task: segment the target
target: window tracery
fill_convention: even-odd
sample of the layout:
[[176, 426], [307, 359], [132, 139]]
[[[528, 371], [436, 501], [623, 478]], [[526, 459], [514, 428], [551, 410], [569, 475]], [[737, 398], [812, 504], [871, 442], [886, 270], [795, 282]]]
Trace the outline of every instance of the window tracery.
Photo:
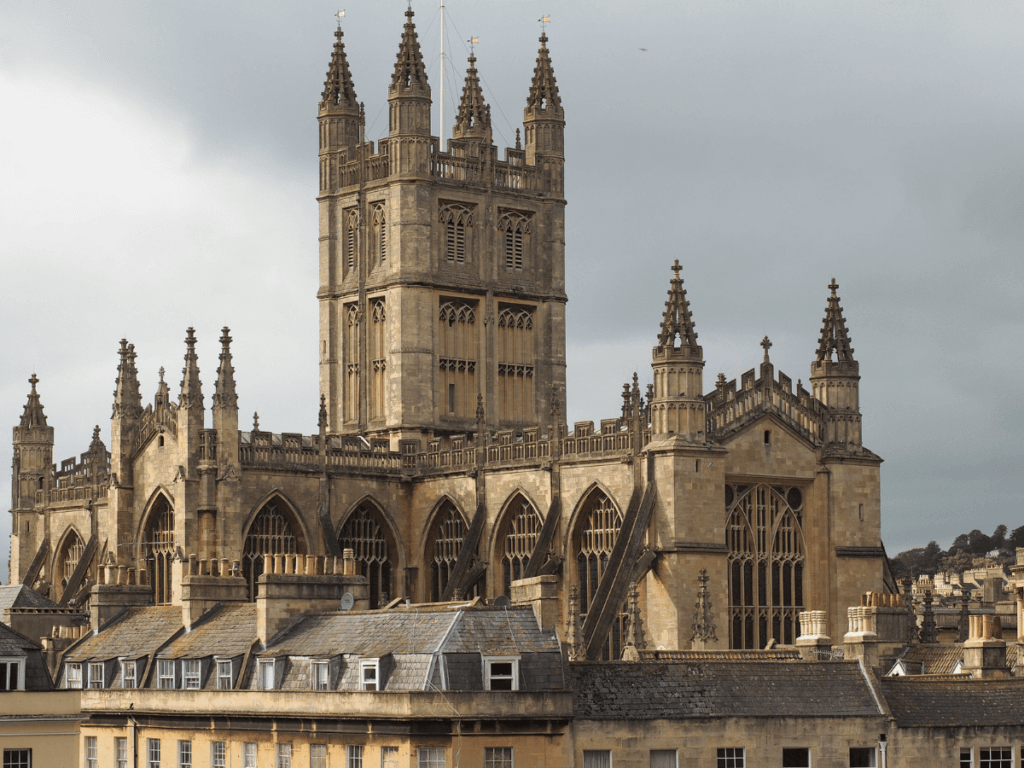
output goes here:
[[145, 544], [154, 590], [154, 602], [158, 605], [170, 603], [172, 593], [171, 568], [176, 552], [173, 509], [162, 495], [155, 503], [150, 515], [150, 521], [145, 538]]
[[464, 264], [467, 260], [469, 230], [472, 225], [472, 209], [464, 205], [458, 204], [449, 204], [442, 207], [440, 211], [440, 222], [443, 226], [445, 260], [449, 263], [458, 264]]
[[799, 633], [798, 615], [803, 609], [803, 576], [805, 549], [802, 532], [803, 493], [799, 487], [759, 485], [726, 485], [727, 526], [726, 531], [729, 552], [730, 646], [737, 649], [763, 649], [771, 637], [780, 644], [792, 644]]
[[381, 607], [393, 596], [392, 585], [393, 564], [391, 558], [394, 550], [385, 533], [386, 527], [378, 512], [370, 504], [363, 504], [349, 516], [339, 533], [338, 538], [342, 551], [347, 548], [353, 549], [360, 575], [367, 577], [369, 589], [369, 604], [371, 609]]
[[62, 594], [79, 564], [85, 549], [85, 543], [76, 531], [71, 529], [65, 539], [58, 557], [56, 571], [60, 582]]
[[505, 211], [499, 218], [498, 228], [503, 234], [505, 258], [505, 267], [509, 269], [522, 269], [524, 264], [524, 253], [526, 245], [526, 236], [531, 232], [531, 218], [515, 211]]
[[511, 582], [522, 578], [537, 542], [542, 525], [541, 519], [534, 507], [520, 495], [511, 504], [499, 539], [500, 559], [503, 582], [503, 593], [507, 596], [511, 596]]
[[[428, 546], [427, 559], [430, 564], [430, 584], [429, 591], [430, 599], [435, 602], [440, 601], [449, 581], [462, 548], [466, 532], [466, 525], [460, 513], [451, 502], [446, 502], [437, 514], [428, 537]], [[474, 597], [484, 592], [484, 579], [480, 579], [464, 598]]]
[[372, 209], [372, 225], [374, 240], [374, 246], [376, 262], [381, 265], [386, 264], [387, 254], [387, 229], [386, 222], [385, 203], [381, 202], [374, 205]]
[[498, 315], [498, 375], [499, 419], [504, 422], [532, 421], [534, 417], [534, 329], [532, 308], [506, 307]]
[[476, 380], [477, 350], [477, 339], [475, 323], [475, 304], [460, 300], [442, 300], [439, 307], [438, 358], [441, 395], [443, 399], [441, 406], [442, 413], [450, 417], [473, 417], [475, 410], [477, 389]]
[[348, 422], [357, 421], [359, 417], [359, 324], [360, 320], [358, 308], [355, 303], [345, 305], [344, 313], [345, 333], [344, 339], [345, 381], [344, 410], [344, 419]]
[[[622, 513], [602, 491], [595, 491], [588, 501], [576, 541], [576, 554], [580, 602], [580, 622], [585, 621], [617, 540], [623, 520]], [[618, 660], [621, 656], [623, 635], [626, 619], [625, 605], [613, 621], [600, 658]]]
[[344, 213], [345, 229], [345, 239], [344, 243], [346, 264], [346, 275], [354, 270], [357, 262], [356, 255], [357, 255], [358, 233], [358, 212], [354, 209], [350, 209]]
[[281, 502], [275, 498], [264, 504], [254, 519], [245, 537], [242, 560], [243, 575], [246, 580], [250, 602], [255, 601], [257, 594], [257, 580], [264, 571], [264, 555], [282, 555], [305, 554], [305, 548], [293, 529], [291, 522], [282, 511]]

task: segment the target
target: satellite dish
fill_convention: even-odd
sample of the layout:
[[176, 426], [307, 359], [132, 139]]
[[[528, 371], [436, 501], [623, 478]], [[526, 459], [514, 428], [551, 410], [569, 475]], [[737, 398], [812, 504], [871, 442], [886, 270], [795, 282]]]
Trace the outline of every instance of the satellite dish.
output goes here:
[[511, 605], [511, 601], [509, 597], [505, 595], [501, 595], [493, 601], [493, 605], [497, 607], [508, 607]]
[[352, 609], [355, 601], [353, 596], [349, 591], [343, 594], [341, 601], [341, 610], [348, 611]]

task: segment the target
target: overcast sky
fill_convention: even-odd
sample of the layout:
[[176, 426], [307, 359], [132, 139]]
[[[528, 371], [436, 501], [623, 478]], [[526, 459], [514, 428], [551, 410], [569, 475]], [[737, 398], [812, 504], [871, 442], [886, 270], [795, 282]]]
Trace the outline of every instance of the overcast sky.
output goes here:
[[[463, 41], [473, 34], [499, 148], [515, 141], [535, 59], [540, 15], [550, 14], [549, 43], [566, 116], [569, 421], [616, 417], [622, 383], [636, 370], [645, 384], [673, 259], [680, 260], [706, 362], [706, 391], [720, 370], [731, 379], [759, 363], [766, 334], [776, 368], [807, 383], [831, 279], [836, 277], [860, 368], [864, 443], [882, 457], [883, 538], [890, 554], [935, 539], [945, 548], [960, 531], [1023, 525], [1022, 295], [1024, 291], [1024, 5], [1016, 2], [758, 2], [447, 0], [450, 67], [445, 102], [449, 136], [467, 55]], [[145, 401], [150, 403], [163, 365], [176, 396], [187, 328], [194, 325], [208, 406], [212, 395], [220, 327], [231, 326], [243, 427], [257, 409], [264, 430], [317, 431], [317, 105], [333, 41], [335, 3], [0, 1], [0, 424], [17, 425], [34, 370], [49, 422], [56, 430], [55, 462], [86, 450], [95, 423], [107, 444], [119, 338], [135, 343]], [[403, 22], [404, 0], [346, 0], [345, 40], [358, 98], [365, 102], [369, 139], [385, 135], [387, 89]], [[437, 109], [440, 94], [438, 8], [416, 0], [417, 22]], [[11, 466], [10, 443], [0, 444], [0, 466]], [[5, 470], [0, 497], [11, 498]]]

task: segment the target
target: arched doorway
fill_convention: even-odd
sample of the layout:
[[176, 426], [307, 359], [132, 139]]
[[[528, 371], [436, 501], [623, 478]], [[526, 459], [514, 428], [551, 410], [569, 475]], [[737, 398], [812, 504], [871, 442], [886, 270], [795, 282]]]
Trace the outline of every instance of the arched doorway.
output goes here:
[[245, 537], [242, 558], [242, 571], [247, 584], [249, 601], [255, 601], [257, 594], [257, 580], [264, 571], [264, 555], [303, 555], [307, 553], [306, 545], [298, 525], [293, 523], [294, 515], [287, 505], [279, 496], [275, 496], [264, 503], [250, 525]]
[[517, 494], [508, 505], [496, 540], [495, 555], [502, 577], [503, 595], [511, 596], [511, 582], [522, 578], [535, 548], [543, 523], [535, 508], [522, 494]]
[[351, 548], [354, 552], [359, 574], [367, 577], [369, 590], [369, 604], [371, 608], [383, 607], [394, 596], [393, 579], [397, 549], [388, 526], [379, 510], [371, 502], [364, 502], [349, 515], [337, 536], [341, 549]]
[[805, 552], [802, 529], [803, 491], [798, 487], [759, 485], [726, 485], [727, 543], [729, 550], [729, 617], [730, 647], [736, 649], [761, 649], [773, 637], [778, 644], [792, 644], [799, 633], [799, 614], [803, 609], [803, 575]]
[[[580, 621], [585, 622], [618, 537], [623, 520], [622, 512], [603, 491], [595, 489], [586, 501], [577, 524], [577, 532], [573, 541], [576, 559], [580, 604]], [[623, 635], [627, 619], [624, 606], [613, 622], [602, 649], [601, 658], [605, 660], [616, 660], [621, 658]]]

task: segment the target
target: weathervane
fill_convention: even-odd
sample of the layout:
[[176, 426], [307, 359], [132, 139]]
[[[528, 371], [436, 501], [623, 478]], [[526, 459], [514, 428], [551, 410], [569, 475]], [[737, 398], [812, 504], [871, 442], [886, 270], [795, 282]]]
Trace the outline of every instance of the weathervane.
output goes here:
[[340, 10], [335, 14], [337, 18], [338, 29], [341, 29], [341, 20], [345, 15], [345, 10]]
[[538, 22], [542, 24], [542, 32], [546, 31], [546, 24], [550, 22], [550, 16], [546, 15], [540, 18]]
[[470, 45], [471, 55], [474, 55], [475, 50], [474, 45], [479, 43], [479, 38], [474, 36], [467, 41]]

